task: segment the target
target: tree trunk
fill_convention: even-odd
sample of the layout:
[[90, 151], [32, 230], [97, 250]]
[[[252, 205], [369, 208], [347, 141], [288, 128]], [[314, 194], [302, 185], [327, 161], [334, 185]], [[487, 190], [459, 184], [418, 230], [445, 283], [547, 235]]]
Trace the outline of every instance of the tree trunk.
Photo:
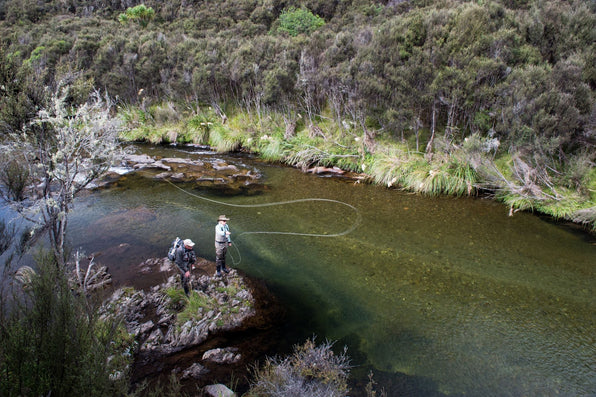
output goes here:
[[428, 161], [432, 160], [432, 152], [434, 139], [435, 135], [436, 119], [436, 103], [433, 102], [432, 112], [431, 131], [431, 136], [427, 144], [426, 149], [426, 156], [428, 160]]
[[284, 117], [285, 127], [284, 139], [286, 139], [286, 140], [290, 139], [296, 135], [296, 120], [287, 118]]

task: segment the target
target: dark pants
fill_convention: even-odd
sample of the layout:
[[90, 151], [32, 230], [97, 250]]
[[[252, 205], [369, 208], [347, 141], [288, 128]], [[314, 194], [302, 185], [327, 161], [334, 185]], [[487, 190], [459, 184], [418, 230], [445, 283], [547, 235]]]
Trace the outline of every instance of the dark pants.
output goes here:
[[180, 268], [180, 273], [182, 285], [185, 293], [188, 297], [190, 290], [190, 277], [191, 276], [187, 277], [185, 275], [186, 272], [181, 269]]
[[226, 269], [226, 255], [227, 251], [228, 243], [221, 243], [217, 242], [215, 243], [216, 253], [216, 266], [217, 272], [221, 272], [221, 271]]

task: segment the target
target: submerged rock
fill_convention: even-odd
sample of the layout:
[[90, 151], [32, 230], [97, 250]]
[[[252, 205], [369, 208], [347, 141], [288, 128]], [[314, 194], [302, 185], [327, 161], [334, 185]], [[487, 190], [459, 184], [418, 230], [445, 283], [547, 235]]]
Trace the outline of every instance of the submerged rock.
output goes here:
[[205, 374], [209, 372], [209, 370], [205, 368], [205, 367], [198, 363], [194, 363], [188, 368], [182, 372], [182, 374], [181, 379], [185, 380], [186, 379], [194, 378], [195, 379], [199, 379]]
[[[178, 182], [193, 183], [200, 187], [224, 187], [231, 192], [247, 189], [247, 187], [256, 188], [262, 187], [260, 182], [261, 174], [257, 170], [246, 168], [219, 160], [208, 162], [196, 159], [182, 158], [156, 158], [146, 155], [126, 155], [123, 160], [123, 166], [143, 177]], [[110, 182], [114, 182], [114, 174], [111, 174]], [[96, 186], [106, 186], [105, 182]]]
[[220, 364], [227, 364], [234, 363], [240, 361], [241, 357], [242, 356], [238, 353], [238, 349], [233, 347], [228, 347], [224, 348], [218, 348], [210, 350], [204, 353], [202, 357], [203, 361], [209, 361], [214, 362]]

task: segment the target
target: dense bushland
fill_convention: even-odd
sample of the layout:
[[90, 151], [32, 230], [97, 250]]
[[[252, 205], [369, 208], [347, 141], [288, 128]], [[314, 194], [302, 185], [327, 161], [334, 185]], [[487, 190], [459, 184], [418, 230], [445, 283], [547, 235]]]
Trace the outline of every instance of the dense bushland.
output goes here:
[[490, 191], [514, 209], [533, 209], [596, 226], [595, 122], [596, 52], [596, 12], [594, 2], [549, 0], [543, 1], [380, 1], [358, 0], [347, 2], [257, 0], [212, 2], [54, 1], [44, 2], [8, 0], [0, 4], [3, 64], [0, 71], [2, 132], [21, 128], [41, 100], [40, 87], [66, 80], [73, 82], [72, 104], [79, 102], [95, 87], [117, 97], [131, 128], [130, 139], [208, 143], [226, 151], [245, 147], [271, 159], [304, 166], [318, 163], [365, 171], [376, 182], [433, 194], [473, 194]]
[[[17, 270], [13, 292], [6, 287], [8, 279], [2, 278], [2, 292], [0, 296], [0, 394], [4, 396], [47, 395], [59, 396], [84, 395], [92, 396], [125, 395], [128, 390], [128, 369], [132, 356], [132, 339], [118, 321], [99, 317], [92, 299], [84, 295], [81, 290], [73, 286], [65, 269], [56, 265], [53, 255], [39, 254], [37, 258], [37, 271], [27, 267]], [[4, 276], [10, 273], [5, 271]]]

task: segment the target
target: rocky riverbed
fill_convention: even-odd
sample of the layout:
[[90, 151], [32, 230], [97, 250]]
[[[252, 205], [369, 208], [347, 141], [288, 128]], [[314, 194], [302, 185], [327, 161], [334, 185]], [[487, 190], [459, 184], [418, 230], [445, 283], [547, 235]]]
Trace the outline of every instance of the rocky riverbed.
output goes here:
[[256, 169], [237, 164], [230, 164], [218, 158], [214, 158], [209, 161], [182, 157], [168, 157], [152, 156], [145, 154], [126, 154], [119, 166], [111, 168], [109, 172], [90, 188], [97, 188], [109, 186], [129, 174], [135, 174], [149, 179], [162, 180], [174, 183], [189, 183], [194, 184], [196, 188], [206, 188], [218, 190], [223, 190], [228, 194], [250, 193], [258, 191], [264, 187], [261, 180], [262, 176]]

